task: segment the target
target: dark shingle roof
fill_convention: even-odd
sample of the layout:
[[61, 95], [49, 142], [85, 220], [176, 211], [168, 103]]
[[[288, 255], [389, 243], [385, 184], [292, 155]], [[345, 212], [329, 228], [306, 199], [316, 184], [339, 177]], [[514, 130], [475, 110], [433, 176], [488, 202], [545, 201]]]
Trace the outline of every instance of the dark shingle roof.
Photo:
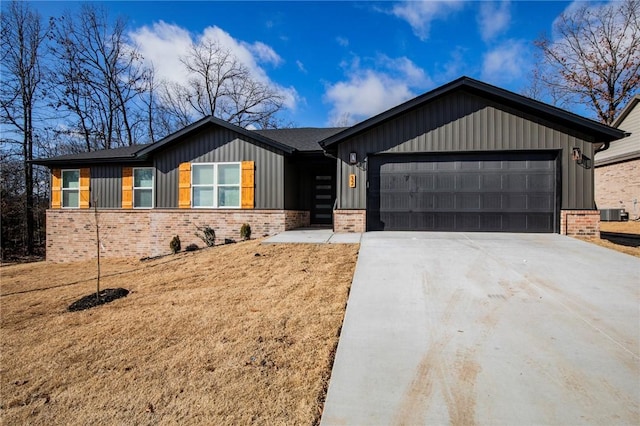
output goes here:
[[130, 146], [86, 152], [58, 156], [45, 159], [39, 159], [31, 161], [35, 164], [47, 165], [64, 164], [71, 162], [76, 163], [90, 163], [98, 161], [105, 162], [140, 161], [140, 159], [136, 159], [136, 153], [152, 144], [140, 144]]
[[347, 128], [283, 128], [281, 129], [272, 129], [254, 130], [254, 132], [263, 136], [294, 148], [299, 151], [322, 151], [318, 142], [346, 129]]

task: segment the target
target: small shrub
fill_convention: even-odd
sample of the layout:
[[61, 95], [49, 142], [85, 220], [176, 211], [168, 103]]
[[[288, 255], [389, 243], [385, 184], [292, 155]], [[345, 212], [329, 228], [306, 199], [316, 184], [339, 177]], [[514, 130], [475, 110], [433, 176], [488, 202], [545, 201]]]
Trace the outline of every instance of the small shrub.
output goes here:
[[195, 251], [199, 249], [198, 245], [196, 244], [190, 244], [183, 250], [188, 251]]
[[225, 237], [224, 244], [232, 244], [236, 243], [236, 241], [232, 239], [226, 238]]
[[170, 244], [170, 248], [173, 254], [174, 254], [178, 253], [181, 249], [181, 244], [180, 239], [178, 235], [177, 235], [171, 240]]
[[251, 228], [249, 224], [245, 223], [241, 226], [240, 231], [240, 235], [243, 240], [249, 240], [251, 237]]
[[202, 233], [195, 232], [195, 235], [199, 238], [205, 243], [207, 247], [212, 247], [215, 245], [215, 241], [216, 237], [214, 229], [208, 226], [196, 226], [196, 229]]

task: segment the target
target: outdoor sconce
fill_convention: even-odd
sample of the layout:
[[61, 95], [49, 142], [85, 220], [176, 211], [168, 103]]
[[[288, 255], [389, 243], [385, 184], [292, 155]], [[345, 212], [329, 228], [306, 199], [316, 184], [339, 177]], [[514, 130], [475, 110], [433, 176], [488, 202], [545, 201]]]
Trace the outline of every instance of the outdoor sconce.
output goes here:
[[352, 166], [353, 165], [357, 164], [357, 153], [355, 152], [350, 152], [349, 155], [349, 162]]
[[578, 163], [576, 164], [582, 164], [583, 159], [581, 149], [578, 147], [574, 147], [572, 150], [572, 159]]

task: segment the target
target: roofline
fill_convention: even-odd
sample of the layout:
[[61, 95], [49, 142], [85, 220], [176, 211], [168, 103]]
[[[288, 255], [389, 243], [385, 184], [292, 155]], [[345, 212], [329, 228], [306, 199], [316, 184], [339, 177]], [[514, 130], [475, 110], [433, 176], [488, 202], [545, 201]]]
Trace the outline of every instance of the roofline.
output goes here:
[[453, 81], [361, 122], [318, 143], [325, 149], [344, 140], [367, 130], [372, 127], [392, 119], [410, 110], [455, 90], [464, 88], [499, 97], [503, 102], [540, 113], [547, 117], [552, 121], [558, 121], [566, 123], [599, 133], [607, 141], [615, 140], [624, 137], [624, 132], [559, 108], [541, 102], [489, 84], [464, 76]]
[[212, 116], [207, 116], [175, 132], [137, 152], [135, 156], [147, 156], [157, 150], [162, 148], [178, 139], [186, 136], [199, 130], [208, 124], [212, 124], [220, 126], [280, 150], [290, 155], [297, 150], [293, 148], [261, 135]]
[[633, 152], [625, 153], [601, 159], [596, 158], [594, 161], [594, 167], [598, 167], [627, 161], [638, 159], [640, 159], [640, 151], [635, 151]]
[[613, 127], [618, 128], [621, 123], [628, 115], [640, 101], [640, 94], [636, 94], [627, 104], [622, 111], [614, 121], [612, 124]]
[[53, 166], [76, 165], [85, 165], [109, 163], [145, 163], [149, 161], [148, 158], [136, 157], [134, 152], [131, 156], [121, 157], [89, 158], [77, 159], [56, 159], [55, 157], [51, 159], [38, 159], [30, 160], [29, 163], [39, 165], [52, 167]]

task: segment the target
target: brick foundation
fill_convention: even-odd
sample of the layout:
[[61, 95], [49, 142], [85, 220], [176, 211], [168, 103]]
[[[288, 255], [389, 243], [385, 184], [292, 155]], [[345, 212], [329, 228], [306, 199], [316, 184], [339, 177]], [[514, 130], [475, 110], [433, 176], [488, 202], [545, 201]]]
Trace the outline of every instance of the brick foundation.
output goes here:
[[[101, 254], [105, 257], [151, 257], [170, 253], [169, 242], [176, 235], [180, 236], [182, 248], [194, 243], [201, 247], [205, 245], [195, 234], [197, 226], [210, 226], [216, 231], [216, 241], [222, 242], [226, 239], [240, 240], [239, 230], [243, 223], [250, 224], [253, 238], [276, 234], [283, 231], [309, 225], [310, 216], [308, 211], [263, 210], [153, 210], [99, 210], [100, 235], [102, 245]], [[90, 210], [47, 210], [47, 229], [46, 256], [48, 261], [59, 262], [93, 259], [96, 255], [95, 240], [96, 236], [94, 212]]]
[[561, 225], [560, 230], [562, 235], [592, 237], [599, 237], [600, 233], [599, 229], [600, 221], [600, 212], [597, 210], [561, 210]]
[[594, 171], [595, 187], [595, 197], [598, 209], [617, 208], [624, 208], [629, 214], [631, 220], [640, 218], [640, 159], [626, 161], [602, 166], [597, 166]]
[[359, 232], [366, 232], [366, 210], [334, 210], [333, 219], [333, 230], [338, 233]]

